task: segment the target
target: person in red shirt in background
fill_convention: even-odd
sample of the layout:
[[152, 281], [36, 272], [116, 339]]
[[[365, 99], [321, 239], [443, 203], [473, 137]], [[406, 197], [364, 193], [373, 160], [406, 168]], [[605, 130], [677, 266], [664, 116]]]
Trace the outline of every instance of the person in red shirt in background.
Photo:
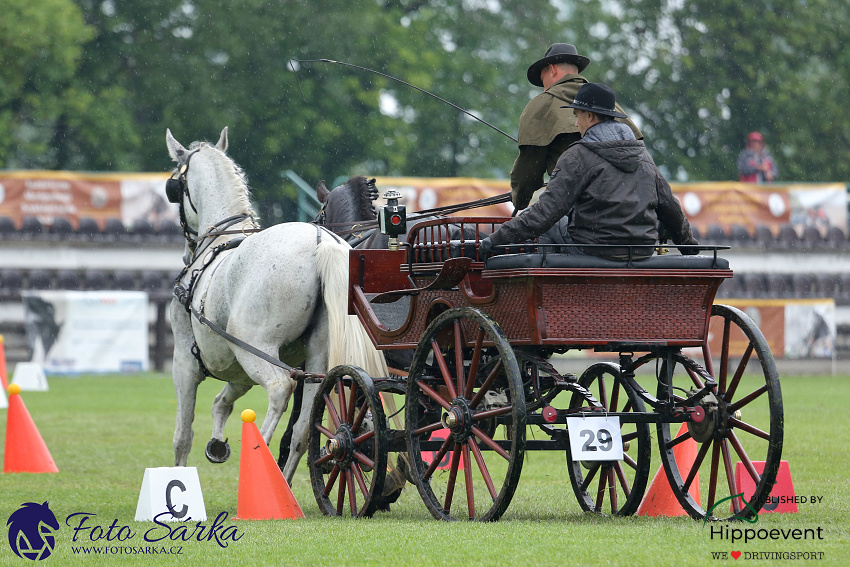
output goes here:
[[776, 177], [778, 171], [772, 157], [769, 152], [765, 147], [763, 136], [758, 132], [751, 132], [747, 138], [746, 147], [739, 155], [737, 161], [739, 173], [739, 181], [751, 183], [771, 183]]

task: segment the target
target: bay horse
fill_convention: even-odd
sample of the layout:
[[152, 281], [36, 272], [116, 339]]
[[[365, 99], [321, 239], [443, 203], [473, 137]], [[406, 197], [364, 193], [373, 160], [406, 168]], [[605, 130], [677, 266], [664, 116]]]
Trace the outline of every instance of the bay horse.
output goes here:
[[[187, 240], [184, 259], [186, 265], [176, 283], [170, 314], [174, 337], [173, 378], [177, 399], [177, 412], [174, 442], [175, 465], [185, 467], [192, 444], [192, 427], [198, 386], [208, 375], [226, 383], [212, 404], [213, 430], [205, 454], [213, 462], [224, 462], [231, 452], [222, 432], [236, 400], [257, 384], [266, 389], [269, 407], [259, 431], [268, 444], [296, 385], [296, 372], [292, 367], [303, 362], [306, 373], [323, 374], [340, 363], [360, 366], [372, 376], [388, 375], [383, 355], [375, 349], [357, 318], [347, 314], [348, 258], [349, 245], [332, 233], [309, 223], [283, 223], [259, 231], [244, 172], [225, 152], [228, 146], [226, 126], [216, 144], [196, 143], [185, 149], [167, 130], [166, 141], [170, 156], [179, 165], [166, 186], [169, 200], [180, 204], [181, 223]], [[319, 383], [306, 383], [299, 419], [294, 425], [282, 473], [290, 484], [298, 462], [306, 450], [313, 397], [319, 390]]]

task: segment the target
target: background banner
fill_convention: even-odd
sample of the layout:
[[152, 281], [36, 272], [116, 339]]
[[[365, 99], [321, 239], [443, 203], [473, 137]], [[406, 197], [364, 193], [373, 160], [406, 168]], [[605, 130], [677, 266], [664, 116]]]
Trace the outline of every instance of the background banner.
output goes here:
[[76, 230], [81, 218], [89, 217], [97, 221], [102, 230], [105, 226], [106, 220], [112, 218], [120, 219], [128, 228], [138, 219], [149, 220], [157, 229], [164, 219], [174, 223], [179, 223], [178, 207], [166, 201], [164, 186], [170, 174], [82, 174], [58, 171], [0, 171], [0, 215], [11, 218], [16, 227], [20, 228], [25, 217], [35, 217], [45, 226], [50, 227], [57, 217], [67, 218]]
[[148, 298], [146, 292], [126, 291], [45, 291], [21, 291], [24, 308], [24, 319], [28, 345], [32, 354], [31, 361], [41, 364], [47, 373], [110, 373], [147, 371], [149, 366], [148, 311]]

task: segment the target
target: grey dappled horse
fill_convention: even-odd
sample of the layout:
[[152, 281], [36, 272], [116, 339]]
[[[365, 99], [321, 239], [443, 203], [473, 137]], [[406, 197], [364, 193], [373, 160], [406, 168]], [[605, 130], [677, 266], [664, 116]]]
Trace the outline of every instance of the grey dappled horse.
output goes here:
[[[275, 359], [282, 356], [291, 367], [304, 362], [305, 372], [323, 374], [340, 363], [360, 366], [372, 376], [387, 376], [386, 364], [355, 317], [347, 315], [348, 257], [349, 246], [335, 235], [308, 223], [283, 223], [252, 234], [256, 221], [243, 171], [227, 156], [227, 127], [216, 145], [202, 143], [185, 149], [167, 130], [166, 140], [169, 153], [179, 166], [171, 180], [179, 182], [181, 216], [187, 236], [186, 267], [177, 283], [170, 313], [174, 338], [173, 378], [177, 397], [177, 417], [174, 437], [175, 465], [185, 465], [191, 448], [197, 387], [209, 375], [226, 383], [212, 405], [213, 429], [206, 456], [213, 462], [224, 462], [230, 451], [222, 435], [235, 401], [257, 383], [267, 390], [268, 409], [259, 432], [268, 444], [296, 384], [291, 373], [222, 337], [200, 321], [201, 315], [231, 335]], [[301, 417], [295, 425], [287, 459], [281, 468], [290, 483], [297, 464], [307, 447], [308, 424], [313, 398], [320, 384], [305, 384]]]

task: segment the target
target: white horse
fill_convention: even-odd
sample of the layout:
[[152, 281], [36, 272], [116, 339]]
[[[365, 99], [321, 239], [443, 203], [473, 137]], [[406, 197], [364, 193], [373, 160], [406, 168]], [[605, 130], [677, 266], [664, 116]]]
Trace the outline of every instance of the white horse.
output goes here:
[[[175, 465], [185, 466], [192, 443], [192, 427], [198, 385], [209, 375], [226, 383], [212, 405], [213, 432], [205, 454], [212, 462], [224, 462], [231, 453], [222, 432], [235, 402], [255, 384], [265, 387], [269, 407], [259, 432], [269, 442], [296, 384], [293, 373], [249, 351], [252, 346], [273, 359], [283, 356], [292, 367], [304, 360], [307, 373], [323, 374], [340, 363], [360, 366], [372, 376], [388, 376], [382, 353], [376, 351], [358, 320], [347, 314], [348, 244], [326, 231], [308, 223], [285, 223], [257, 232], [243, 171], [224, 153], [227, 148], [227, 127], [216, 145], [202, 143], [186, 149], [167, 131], [168, 152], [179, 166], [169, 183], [169, 199], [180, 204], [182, 222], [187, 238], [186, 267], [178, 281], [170, 312], [174, 338], [173, 377], [177, 398], [177, 414], [174, 438]], [[320, 384], [306, 383], [300, 417], [295, 426], [283, 474], [290, 483], [297, 464], [307, 447], [308, 425], [313, 399]], [[217, 333], [202, 318], [249, 346], [247, 350]]]

